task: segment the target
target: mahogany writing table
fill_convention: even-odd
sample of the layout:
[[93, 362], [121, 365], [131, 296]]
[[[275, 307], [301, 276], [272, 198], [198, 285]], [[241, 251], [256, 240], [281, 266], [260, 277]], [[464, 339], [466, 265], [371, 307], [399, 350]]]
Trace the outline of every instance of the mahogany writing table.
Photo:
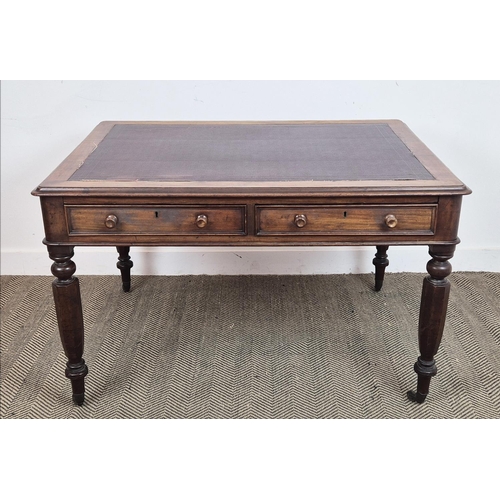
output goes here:
[[389, 245], [428, 245], [431, 258], [423, 284], [418, 331], [420, 354], [414, 367], [418, 376], [417, 389], [407, 393], [411, 400], [422, 404], [429, 391], [430, 378], [437, 373], [435, 358], [442, 336], [450, 287], [447, 277], [451, 271], [450, 259], [459, 240], [457, 236], [462, 196], [471, 192], [400, 120], [375, 121], [316, 122], [102, 122], [32, 194], [40, 197], [45, 230], [45, 240], [52, 263], [54, 301], [62, 344], [68, 359], [66, 373], [72, 384], [74, 402], [81, 405], [84, 400], [84, 377], [89, 373], [83, 358], [84, 328], [79, 284], [72, 259], [75, 246], [116, 246], [119, 255], [117, 265], [121, 272], [124, 292], [130, 290], [130, 246], [230, 246], [375, 245], [375, 290], [381, 290]]

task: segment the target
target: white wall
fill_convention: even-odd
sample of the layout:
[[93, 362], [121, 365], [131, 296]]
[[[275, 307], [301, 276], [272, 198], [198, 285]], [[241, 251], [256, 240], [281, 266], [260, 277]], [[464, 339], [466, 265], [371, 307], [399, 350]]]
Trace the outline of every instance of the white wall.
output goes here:
[[[125, 81], [3, 81], [1, 92], [1, 274], [50, 274], [50, 261], [42, 244], [43, 228], [38, 199], [29, 194], [86, 136], [97, 123], [104, 120], [240, 120], [361, 119], [398, 118], [405, 122], [456, 175], [474, 191], [464, 199], [460, 231], [462, 241], [452, 262], [455, 270], [481, 270], [500, 271], [500, 132], [498, 121], [500, 114], [500, 81]], [[135, 248], [132, 253], [135, 274], [198, 274], [281, 273], [286, 274], [372, 272], [373, 248], [311, 248], [295, 249]], [[117, 274], [115, 249], [76, 248], [75, 260], [79, 274]], [[425, 271], [427, 247], [398, 247], [391, 250], [389, 271]]]

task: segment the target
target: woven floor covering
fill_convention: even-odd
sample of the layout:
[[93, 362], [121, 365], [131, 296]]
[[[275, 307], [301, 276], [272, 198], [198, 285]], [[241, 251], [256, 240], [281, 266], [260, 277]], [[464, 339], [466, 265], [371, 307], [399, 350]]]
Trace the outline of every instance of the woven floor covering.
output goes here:
[[133, 277], [131, 294], [122, 292], [119, 276], [80, 276], [86, 333], [84, 357], [89, 367], [86, 401], [82, 408], [71, 404], [70, 382], [64, 377], [65, 359], [59, 339], [51, 291], [51, 277], [27, 276], [6, 276], [1, 278], [1, 418], [465, 418], [500, 418], [500, 273], [454, 273], [444, 337], [436, 359], [439, 373], [432, 381], [430, 395], [422, 406], [406, 400], [406, 391], [417, 386], [413, 365], [418, 355], [417, 330], [421, 285], [424, 274], [387, 274], [382, 292], [373, 292], [373, 275], [261, 276], [219, 276]]

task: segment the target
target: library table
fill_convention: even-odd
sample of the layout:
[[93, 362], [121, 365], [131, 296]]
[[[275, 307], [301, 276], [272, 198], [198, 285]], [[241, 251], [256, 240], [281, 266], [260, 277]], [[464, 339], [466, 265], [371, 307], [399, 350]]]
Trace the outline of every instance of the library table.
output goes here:
[[74, 403], [81, 405], [84, 401], [84, 379], [89, 371], [83, 358], [84, 326], [79, 283], [73, 258], [75, 246], [116, 246], [124, 292], [130, 291], [130, 246], [336, 246], [367, 245], [375, 247], [375, 290], [381, 290], [387, 261], [387, 251], [390, 245], [425, 245], [429, 247], [428, 275], [423, 282], [418, 330], [420, 355], [414, 366], [417, 376], [417, 391], [408, 391], [408, 398], [421, 404], [428, 394], [431, 377], [437, 373], [435, 358], [443, 332], [450, 287], [447, 277], [451, 271], [450, 259], [459, 240], [457, 236], [462, 198], [471, 192], [400, 120], [371, 120], [367, 121], [235, 122], [101, 122], [90, 134], [32, 194], [40, 197], [48, 253], [52, 260], [53, 292], [61, 341], [68, 360], [65, 374], [71, 380]]

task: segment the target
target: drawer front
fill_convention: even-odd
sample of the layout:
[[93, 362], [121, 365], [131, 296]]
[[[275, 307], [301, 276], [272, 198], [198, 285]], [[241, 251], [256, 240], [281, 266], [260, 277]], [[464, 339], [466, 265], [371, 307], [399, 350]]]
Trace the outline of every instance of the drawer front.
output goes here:
[[316, 235], [343, 234], [417, 234], [428, 235], [434, 233], [436, 205], [366, 205], [324, 206], [313, 205], [305, 206], [256, 206], [256, 235], [274, 235], [293, 234]]
[[67, 225], [69, 235], [115, 234], [126, 235], [237, 235], [246, 234], [246, 207], [242, 205], [231, 205], [219, 206], [215, 205], [193, 206], [122, 206], [116, 205], [104, 206], [91, 206], [67, 205], [66, 210]]

